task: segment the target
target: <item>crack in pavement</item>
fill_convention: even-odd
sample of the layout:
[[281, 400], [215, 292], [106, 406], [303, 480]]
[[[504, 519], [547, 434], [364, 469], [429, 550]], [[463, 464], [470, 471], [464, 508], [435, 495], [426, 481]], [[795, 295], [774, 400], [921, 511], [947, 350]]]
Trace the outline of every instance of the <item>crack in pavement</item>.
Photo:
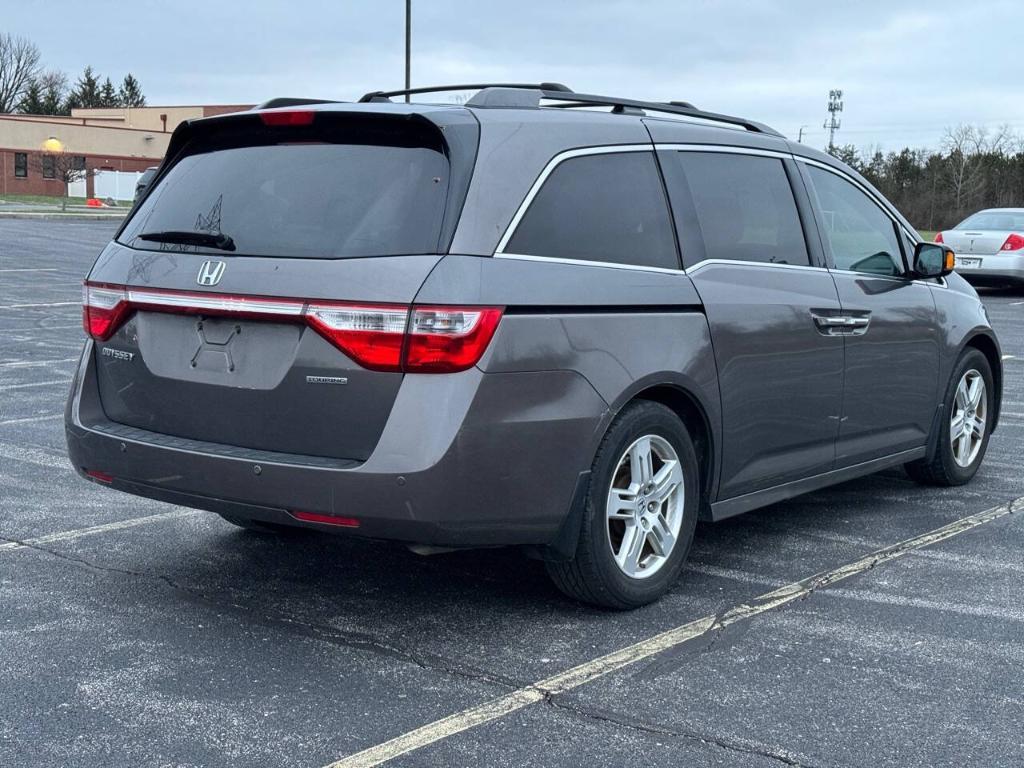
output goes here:
[[288, 614], [231, 601], [220, 600], [198, 589], [182, 584], [163, 574], [102, 565], [78, 556], [49, 549], [33, 542], [0, 535], [0, 541], [18, 545], [96, 572], [118, 574], [157, 581], [174, 590], [182, 593], [199, 603], [222, 610], [226, 608], [250, 617], [254, 617], [266, 624], [342, 647], [366, 651], [412, 664], [426, 671], [439, 672], [463, 679], [489, 684], [511, 691], [523, 686], [524, 682], [457, 663], [436, 654], [426, 654], [383, 642], [369, 634], [342, 630], [331, 625], [305, 620]]
[[813, 764], [781, 747], [734, 740], [692, 731], [657, 726], [617, 711], [585, 707], [561, 701], [562, 695], [546, 694], [544, 698], [545, 703], [556, 709], [580, 717], [614, 725], [643, 733], [665, 736], [693, 741], [735, 752], [768, 758], [796, 768], [814, 768]]

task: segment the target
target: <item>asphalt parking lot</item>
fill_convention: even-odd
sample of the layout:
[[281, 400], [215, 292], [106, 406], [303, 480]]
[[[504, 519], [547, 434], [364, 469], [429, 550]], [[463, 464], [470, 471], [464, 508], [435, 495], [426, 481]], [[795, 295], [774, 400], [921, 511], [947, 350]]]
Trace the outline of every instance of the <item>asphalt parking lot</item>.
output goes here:
[[[922, 489], [896, 470], [838, 486], [713, 526], [700, 526], [685, 576], [662, 602], [632, 613], [607, 613], [571, 603], [550, 585], [540, 565], [505, 551], [468, 552], [423, 558], [396, 547], [313, 533], [277, 538], [240, 531], [217, 517], [105, 490], [77, 478], [66, 460], [61, 412], [81, 343], [80, 281], [117, 222], [2, 220], [0, 224], [0, 766], [304, 766], [351, 765], [522, 766], [1023, 765], [1024, 755], [1024, 508], [1008, 506], [1024, 494], [1024, 291], [989, 291], [984, 297], [1007, 357], [1003, 417], [978, 478], [964, 489]], [[938, 540], [914, 538], [990, 509], [996, 512]], [[910, 540], [891, 556], [862, 561], [871, 552]], [[686, 625], [696, 627], [651, 644], [650, 637]], [[550, 684], [563, 672], [582, 665], [569, 684]], [[796, 591], [786, 586], [825, 572]]]

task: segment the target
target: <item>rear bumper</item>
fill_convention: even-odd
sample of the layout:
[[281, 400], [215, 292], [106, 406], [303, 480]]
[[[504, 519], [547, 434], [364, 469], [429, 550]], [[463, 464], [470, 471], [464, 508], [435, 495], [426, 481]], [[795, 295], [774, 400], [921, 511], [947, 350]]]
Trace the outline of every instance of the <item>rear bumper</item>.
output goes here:
[[[103, 413], [94, 370], [92, 342], [87, 342], [66, 409], [66, 430], [70, 460], [81, 474], [90, 469], [110, 475], [115, 489], [172, 503], [260, 520], [355, 533], [363, 536], [450, 547], [547, 544], [555, 539], [569, 510], [578, 477], [589, 467], [607, 405], [584, 378], [575, 372], [485, 373], [478, 369], [447, 375], [407, 375], [375, 451], [364, 463], [257, 451], [172, 437], [114, 424]], [[296, 510], [358, 519], [358, 529], [299, 522], [288, 513]]]
[[981, 263], [980, 267], [965, 266], [958, 262], [955, 270], [967, 280], [974, 282], [1024, 281], [1024, 254], [1009, 253], [1009, 254], [998, 253], [990, 255], [962, 255], [966, 259], [980, 259]]

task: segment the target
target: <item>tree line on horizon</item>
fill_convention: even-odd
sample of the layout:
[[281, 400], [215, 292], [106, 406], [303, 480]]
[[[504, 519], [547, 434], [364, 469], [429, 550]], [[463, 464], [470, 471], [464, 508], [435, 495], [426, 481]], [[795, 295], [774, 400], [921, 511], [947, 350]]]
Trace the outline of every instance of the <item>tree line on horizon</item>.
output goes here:
[[1024, 207], [1024, 139], [1006, 127], [993, 131], [979, 126], [962, 125], [946, 130], [938, 150], [904, 148], [886, 153], [878, 149], [863, 151], [849, 145], [831, 148], [830, 153], [859, 172], [887, 198], [915, 226], [928, 232], [951, 228], [978, 210], [999, 207]]
[[115, 86], [110, 77], [102, 77], [88, 65], [72, 85], [64, 71], [43, 68], [41, 51], [30, 39], [0, 32], [0, 113], [18, 112], [25, 114], [52, 115], [70, 115], [72, 108], [138, 107], [145, 106], [146, 101], [139, 82], [131, 73], [126, 74], [119, 86]]

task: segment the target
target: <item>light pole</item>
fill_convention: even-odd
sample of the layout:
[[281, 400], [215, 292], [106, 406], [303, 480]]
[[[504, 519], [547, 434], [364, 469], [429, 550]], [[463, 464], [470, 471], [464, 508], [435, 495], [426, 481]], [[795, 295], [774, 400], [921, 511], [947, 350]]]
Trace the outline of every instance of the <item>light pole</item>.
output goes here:
[[[411, 89], [411, 0], [406, 0], [405, 5], [405, 90]], [[405, 102], [409, 104], [410, 98], [408, 92], [405, 96]]]
[[802, 137], [804, 133], [804, 129], [809, 126], [805, 124], [800, 126], [798, 134], [798, 143], [802, 143]]

